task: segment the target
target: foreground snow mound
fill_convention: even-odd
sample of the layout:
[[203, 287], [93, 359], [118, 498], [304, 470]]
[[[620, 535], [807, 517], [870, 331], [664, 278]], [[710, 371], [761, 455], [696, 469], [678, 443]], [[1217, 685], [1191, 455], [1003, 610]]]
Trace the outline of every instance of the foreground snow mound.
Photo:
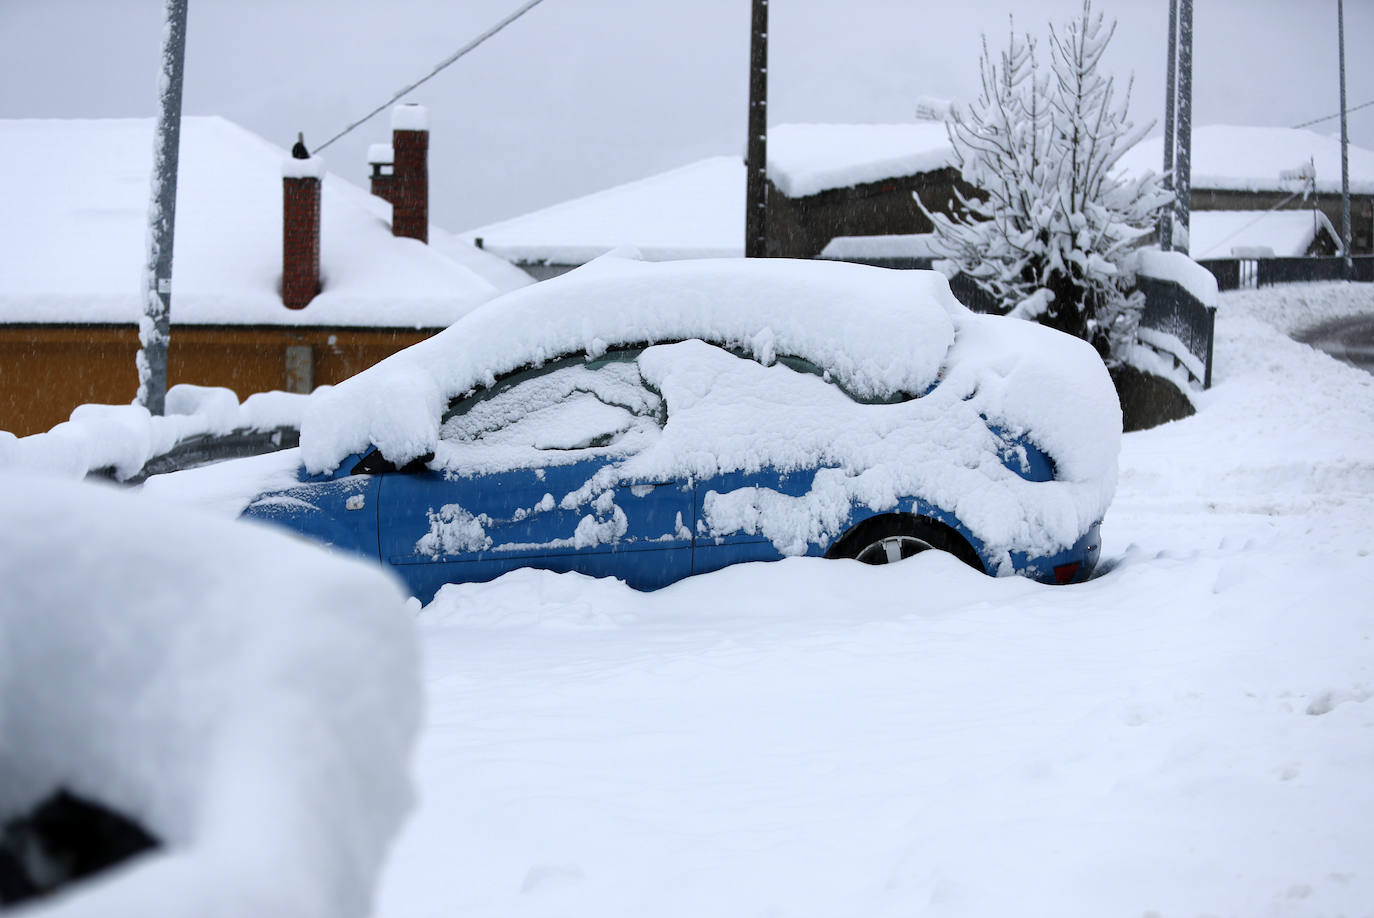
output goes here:
[[411, 802], [407, 764], [420, 710], [414, 638], [399, 589], [372, 566], [333, 557], [277, 533], [214, 520], [97, 487], [11, 475], [0, 495], [0, 583], [0, 822], [23, 812], [61, 788], [113, 808], [137, 821], [161, 841], [161, 849], [67, 893], [32, 913], [47, 915], [223, 915], [360, 916], [368, 913], [382, 859]]

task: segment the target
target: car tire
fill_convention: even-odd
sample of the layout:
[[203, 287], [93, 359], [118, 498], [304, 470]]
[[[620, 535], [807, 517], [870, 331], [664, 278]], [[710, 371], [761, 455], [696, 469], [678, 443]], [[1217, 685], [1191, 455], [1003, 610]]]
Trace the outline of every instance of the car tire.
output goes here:
[[937, 550], [947, 552], [980, 572], [986, 572], [983, 564], [970, 544], [954, 530], [945, 524], [923, 517], [890, 514], [870, 518], [855, 526], [835, 543], [826, 556], [833, 558], [848, 558], [871, 564], [884, 564], [904, 560], [926, 550]]

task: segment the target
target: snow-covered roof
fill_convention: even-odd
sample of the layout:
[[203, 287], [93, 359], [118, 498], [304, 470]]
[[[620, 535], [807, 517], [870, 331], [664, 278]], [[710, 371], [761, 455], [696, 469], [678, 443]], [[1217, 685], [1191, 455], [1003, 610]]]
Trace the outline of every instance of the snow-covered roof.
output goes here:
[[935, 258], [931, 245], [935, 237], [931, 234], [886, 234], [880, 235], [834, 237], [818, 256], [823, 259], [846, 260], [916, 258]]
[[[182, 120], [173, 280], [172, 323], [422, 327], [444, 327], [486, 299], [529, 280], [498, 259], [475, 250], [460, 253], [448, 235], [433, 227], [431, 246], [390, 235], [390, 205], [331, 173], [325, 177], [322, 197], [321, 292], [304, 310], [285, 309], [279, 291], [282, 264], [282, 149], [221, 117], [187, 117]], [[153, 141], [153, 120], [0, 120], [0, 171], [6, 182], [4, 217], [0, 221], [0, 322], [137, 322], [141, 311]]]
[[791, 198], [805, 197], [827, 190], [940, 169], [951, 164], [953, 155], [945, 123], [916, 122], [901, 124], [787, 124], [770, 127], [768, 135], [768, 177], [778, 189]]
[[[1281, 173], [1304, 168], [1312, 161], [1315, 165], [1316, 190], [1339, 193], [1341, 186], [1340, 139], [1301, 129], [1216, 125], [1192, 128], [1191, 183], [1194, 189], [1265, 191], [1298, 190], [1300, 184], [1281, 178]], [[1120, 158], [1120, 168], [1131, 174], [1163, 171], [1162, 137], [1151, 137], [1140, 142]], [[1374, 152], [1352, 145], [1348, 149], [1351, 193], [1374, 194]]]
[[[745, 167], [741, 156], [717, 156], [459, 234], [466, 242], [480, 237], [486, 250], [518, 263], [580, 265], [623, 245], [635, 246], [647, 261], [693, 258], [733, 257], [743, 255]], [[787, 124], [770, 127], [768, 141], [768, 175], [776, 186], [791, 197], [808, 196], [828, 189], [937, 169], [949, 164], [951, 152], [944, 124], [915, 123], [911, 124]]]
[[528, 214], [461, 233], [464, 242], [481, 237], [485, 250], [515, 262], [580, 265], [622, 245], [634, 245], [647, 260], [711, 257], [735, 257], [743, 255], [745, 168], [739, 157], [717, 156], [578, 198]]
[[1320, 232], [1338, 245], [1339, 237], [1329, 220], [1321, 211], [1306, 210], [1278, 211], [1193, 211], [1190, 216], [1189, 235], [1189, 250], [1193, 258], [1224, 258], [1239, 254], [1269, 250], [1275, 257], [1305, 256]]

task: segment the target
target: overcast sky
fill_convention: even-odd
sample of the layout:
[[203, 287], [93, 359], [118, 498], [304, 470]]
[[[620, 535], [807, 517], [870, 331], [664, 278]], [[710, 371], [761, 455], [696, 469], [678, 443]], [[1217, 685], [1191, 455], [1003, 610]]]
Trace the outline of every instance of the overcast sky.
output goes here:
[[[742, 154], [745, 138], [750, 0], [548, 0], [410, 97], [431, 109], [431, 189], [434, 221], [457, 232], [715, 154]], [[411, 82], [524, 0], [190, 0], [184, 112], [224, 115], [286, 147], [301, 130], [316, 145]], [[1011, 13], [1019, 30], [1036, 31], [1077, 11], [1080, 0], [771, 0], [770, 121], [909, 121], [918, 97], [969, 98], [976, 90], [980, 33], [1001, 42]], [[163, 13], [162, 0], [0, 0], [0, 118], [153, 116]], [[1289, 126], [1338, 111], [1336, 0], [1197, 0], [1195, 122]], [[1168, 0], [1098, 0], [1094, 7], [1120, 23], [1108, 60], [1120, 81], [1135, 75], [1133, 112], [1138, 121], [1162, 120]], [[1374, 100], [1374, 0], [1345, 0], [1349, 105]], [[381, 115], [325, 151], [330, 169], [365, 185], [367, 144], [389, 138], [386, 117]], [[1373, 106], [1350, 116], [1352, 142], [1374, 149]], [[1338, 133], [1337, 119], [1313, 128]]]

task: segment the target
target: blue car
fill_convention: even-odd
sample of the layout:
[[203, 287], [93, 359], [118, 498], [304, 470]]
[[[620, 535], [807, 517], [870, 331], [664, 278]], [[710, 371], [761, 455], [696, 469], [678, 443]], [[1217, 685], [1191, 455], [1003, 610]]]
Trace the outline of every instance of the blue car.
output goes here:
[[[883, 269], [772, 263], [762, 272], [738, 261], [667, 266], [628, 262], [549, 282], [494, 300], [444, 333], [330, 391], [302, 429], [303, 451], [318, 443], [294, 485], [259, 494], [242, 513], [377, 561], [396, 572], [415, 596], [427, 602], [443, 584], [489, 580], [522, 566], [616, 577], [643, 591], [738, 563], [805, 555], [889, 564], [928, 549], [947, 551], [983, 573], [1024, 575], [1046, 583], [1074, 583], [1088, 578], [1098, 560], [1101, 481], [1068, 481], [1048, 443], [1070, 452], [1076, 436], [1047, 437], [1011, 416], [978, 358], [954, 347], [958, 331], [975, 344], [980, 321], [1001, 323], [988, 346], [995, 351], [1033, 328], [1016, 320], [974, 316], [952, 299], [936, 274], [913, 286]], [[908, 296], [888, 312], [872, 311], [880, 327], [837, 349], [821, 310], [799, 334], [783, 335], [778, 326], [807, 319], [797, 288], [832, 294], [856, 286], [874, 301], [887, 302], [894, 284]], [[704, 289], [734, 296], [745, 316], [688, 315]], [[889, 366], [909, 334], [917, 371]], [[438, 393], [445, 395], [432, 419], [410, 409]], [[528, 342], [541, 319], [576, 331], [546, 330], [546, 341]], [[1031, 360], [1036, 377], [1063, 369]], [[1020, 357], [1009, 372], [1027, 375]], [[646, 295], [645, 276], [660, 282]]]

